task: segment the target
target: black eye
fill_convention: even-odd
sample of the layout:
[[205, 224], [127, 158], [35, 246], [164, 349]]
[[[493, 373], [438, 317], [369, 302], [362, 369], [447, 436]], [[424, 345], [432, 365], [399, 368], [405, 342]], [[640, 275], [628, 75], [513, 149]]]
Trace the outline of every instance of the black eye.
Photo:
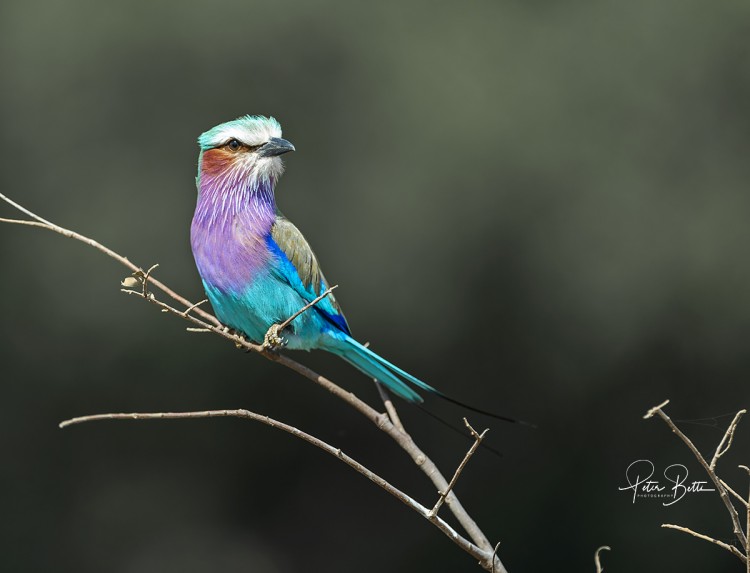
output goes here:
[[234, 151], [237, 151], [241, 146], [240, 142], [236, 139], [232, 139], [227, 144], [230, 149]]

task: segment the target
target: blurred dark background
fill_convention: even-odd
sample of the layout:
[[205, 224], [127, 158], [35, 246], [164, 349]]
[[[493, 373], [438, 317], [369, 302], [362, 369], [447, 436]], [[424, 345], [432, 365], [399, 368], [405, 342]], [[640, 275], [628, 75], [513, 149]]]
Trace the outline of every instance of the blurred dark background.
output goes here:
[[[731, 541], [731, 525], [717, 496], [698, 494], [669, 507], [622, 492], [627, 464], [639, 458], [687, 465], [693, 479], [705, 479], [687, 450], [660, 421], [640, 419], [648, 408], [670, 397], [672, 414], [710, 454], [734, 411], [748, 405], [750, 160], [750, 5], [742, 1], [522, 2], [66, 2], [5, 0], [0, 6], [0, 190], [42, 215], [97, 239], [145, 267], [160, 262], [158, 277], [195, 301], [203, 296], [188, 244], [199, 132], [248, 112], [274, 115], [296, 147], [277, 192], [280, 207], [303, 230], [320, 257], [357, 337], [412, 373], [468, 402], [538, 423], [537, 431], [469, 416], [504, 456], [476, 455], [456, 491], [493, 542], [510, 571], [593, 571], [593, 550], [607, 543], [606, 571], [740, 571], [740, 562], [714, 546], [658, 526], [671, 521]], [[186, 334], [184, 323], [118, 291], [125, 269], [86, 246], [40, 230], [0, 225], [0, 457], [0, 569], [7, 571], [228, 572], [477, 570], [471, 559], [415, 514], [331, 457], [283, 433], [242, 420], [98, 423], [59, 431], [56, 423], [67, 417], [98, 412], [186, 410], [244, 407], [282, 419], [333, 443], [429, 505], [435, 488], [386, 437], [327, 393], [297, 375], [207, 335]], [[405, 404], [401, 415], [418, 441], [450, 475], [469, 443]], [[292, 355], [377, 404], [374, 388], [362, 375], [329, 355]], [[735, 465], [749, 462], [750, 423], [745, 424], [719, 469], [742, 492], [748, 484]], [[459, 424], [463, 411], [430, 401], [433, 410]], [[0, 216], [17, 216], [2, 205]]]

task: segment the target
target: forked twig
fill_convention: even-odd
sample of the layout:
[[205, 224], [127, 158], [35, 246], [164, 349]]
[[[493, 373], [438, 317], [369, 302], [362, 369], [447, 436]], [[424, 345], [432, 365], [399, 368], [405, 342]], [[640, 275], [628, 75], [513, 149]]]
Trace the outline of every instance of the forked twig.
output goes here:
[[718, 476], [715, 471], [716, 462], [730, 449], [737, 425], [745, 410], [739, 411], [729, 425], [717, 447], [710, 463], [706, 460], [693, 443], [674, 423], [671, 419], [662, 409], [670, 402], [668, 400], [649, 410], [643, 418], [650, 418], [657, 414], [688, 447], [705, 470], [715, 486], [731, 518], [734, 532], [741, 546], [745, 553], [733, 546], [708, 536], [696, 532], [688, 528], [671, 524], [663, 524], [662, 527], [679, 530], [715, 544], [729, 551], [743, 561], [750, 569], [750, 560], [747, 537], [747, 533], [750, 532], [750, 520], [745, 526], [745, 531], [740, 523], [738, 513], [729, 496], [729, 492], [736, 497], [741, 500], [747, 512], [750, 512], [750, 498], [745, 500], [725, 484]]
[[475, 441], [465, 455], [463, 459], [457, 468], [446, 490], [439, 492], [439, 497], [436, 503], [430, 512], [431, 517], [436, 516], [440, 508], [443, 504], [446, 498], [451, 492], [468, 462], [479, 446], [488, 430], [487, 428], [480, 434], [475, 431], [466, 418], [464, 418], [464, 423], [469, 430]]
[[136, 277], [140, 279], [142, 283], [142, 295], [145, 297], [151, 296], [148, 287], [148, 283], [151, 275], [154, 270], [156, 270], [159, 266], [158, 262], [150, 267], [147, 271], [143, 272], [139, 271], [135, 273]]

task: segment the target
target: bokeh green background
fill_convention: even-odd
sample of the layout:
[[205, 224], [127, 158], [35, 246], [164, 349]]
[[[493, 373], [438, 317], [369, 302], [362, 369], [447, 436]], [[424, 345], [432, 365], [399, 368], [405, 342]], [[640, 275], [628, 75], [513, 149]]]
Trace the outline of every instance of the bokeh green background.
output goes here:
[[[313, 243], [356, 335], [405, 369], [464, 400], [539, 424], [537, 431], [469, 416], [477, 427], [491, 426], [491, 442], [504, 456], [477, 455], [456, 491], [493, 541], [510, 571], [592, 571], [594, 548], [607, 543], [606, 571], [739, 571], [740, 563], [719, 549], [658, 526], [674, 521], [731, 541], [731, 528], [718, 497], [697, 494], [669, 508], [620, 492], [628, 463], [639, 458], [688, 465], [693, 479], [704, 479], [690, 454], [660, 422], [640, 420], [646, 409], [669, 397], [674, 418], [703, 422], [682, 425], [711, 452], [730, 413], [748, 405], [750, 150], [750, 5], [741, 0], [409, 2], [66, 2], [5, 0], [0, 6], [0, 189], [45, 217], [98, 239], [144, 266], [159, 262], [158, 276], [194, 300], [202, 297], [187, 238], [195, 198], [196, 136], [213, 125], [246, 113], [274, 114], [299, 151], [290, 155], [277, 195], [281, 207]], [[59, 420], [86, 413], [246, 407], [285, 420], [332, 442], [428, 504], [436, 492], [403, 454], [367, 422], [303, 378], [209, 336], [186, 334], [183, 323], [118, 292], [124, 269], [86, 246], [41, 231], [0, 225], [0, 508], [0, 569], [7, 571], [149, 572], [476, 571], [473, 561], [422, 520], [336, 460], [285, 434], [241, 420], [107, 423], [57, 430]], [[468, 443], [406, 405], [401, 413], [417, 440], [449, 474]], [[298, 358], [377, 404], [374, 388], [360, 374], [330, 356], [297, 354]], [[749, 462], [750, 425], [746, 424], [722, 467], [729, 482], [746, 489], [736, 464]], [[430, 402], [436, 412], [459, 423], [461, 411]]]

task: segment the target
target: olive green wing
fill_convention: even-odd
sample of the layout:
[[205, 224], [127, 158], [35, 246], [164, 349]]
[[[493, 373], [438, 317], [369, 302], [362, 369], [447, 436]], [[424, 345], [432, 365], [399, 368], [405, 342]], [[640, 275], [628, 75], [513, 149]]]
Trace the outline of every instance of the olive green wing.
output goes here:
[[[282, 266], [281, 273], [283, 277], [306, 301], [310, 302], [320, 295], [330, 286], [324, 276], [314, 253], [299, 229], [278, 211], [271, 233], [272, 248], [276, 247], [283, 256], [287, 264]], [[347, 334], [351, 334], [349, 327], [338, 303], [331, 292], [327, 297], [318, 302], [315, 307], [325, 318]]]

